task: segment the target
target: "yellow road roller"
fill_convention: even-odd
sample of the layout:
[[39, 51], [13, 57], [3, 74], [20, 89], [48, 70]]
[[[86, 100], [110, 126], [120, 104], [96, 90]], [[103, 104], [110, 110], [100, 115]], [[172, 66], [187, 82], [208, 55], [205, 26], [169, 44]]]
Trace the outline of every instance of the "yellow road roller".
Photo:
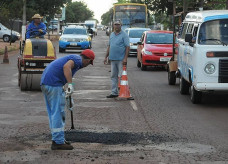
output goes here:
[[51, 41], [47, 39], [37, 37], [35, 38], [26, 39], [23, 44], [20, 44], [20, 54], [18, 57], [18, 86], [20, 87], [21, 91], [26, 91], [41, 90], [40, 88], [40, 84], [41, 76], [46, 66], [51, 62], [56, 59], [56, 53], [53, 45]]

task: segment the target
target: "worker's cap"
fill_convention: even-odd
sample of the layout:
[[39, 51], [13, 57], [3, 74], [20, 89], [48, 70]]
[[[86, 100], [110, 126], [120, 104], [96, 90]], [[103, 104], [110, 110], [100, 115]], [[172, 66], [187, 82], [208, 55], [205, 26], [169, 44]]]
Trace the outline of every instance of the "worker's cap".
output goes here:
[[84, 50], [80, 53], [83, 55], [87, 57], [87, 58], [92, 60], [91, 63], [93, 66], [93, 60], [95, 59], [95, 55], [93, 51], [89, 49], [85, 49], [87, 50]]
[[39, 14], [35, 14], [32, 18], [33, 19], [41, 19], [44, 18], [39, 15]]
[[114, 23], [114, 25], [118, 25], [116, 24], [121, 25], [121, 21], [119, 20], [115, 20]]

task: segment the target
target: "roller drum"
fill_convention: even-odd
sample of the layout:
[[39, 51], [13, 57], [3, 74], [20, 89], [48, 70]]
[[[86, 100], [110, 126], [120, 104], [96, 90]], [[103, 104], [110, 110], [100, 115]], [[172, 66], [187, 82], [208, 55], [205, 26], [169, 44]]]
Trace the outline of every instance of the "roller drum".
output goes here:
[[39, 90], [39, 91], [41, 90], [40, 86], [41, 74], [21, 74], [21, 78], [20, 87], [22, 91], [28, 90], [30, 91], [35, 90]]

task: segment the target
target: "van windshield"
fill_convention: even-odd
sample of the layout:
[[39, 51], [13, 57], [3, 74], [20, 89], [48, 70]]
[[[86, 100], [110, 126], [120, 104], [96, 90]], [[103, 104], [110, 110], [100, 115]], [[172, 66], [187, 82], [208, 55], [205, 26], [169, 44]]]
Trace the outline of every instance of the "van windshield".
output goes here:
[[199, 34], [198, 41], [199, 44], [208, 45], [227, 45], [228, 43], [228, 19], [223, 19], [221, 20], [215, 20], [203, 23], [200, 28]]

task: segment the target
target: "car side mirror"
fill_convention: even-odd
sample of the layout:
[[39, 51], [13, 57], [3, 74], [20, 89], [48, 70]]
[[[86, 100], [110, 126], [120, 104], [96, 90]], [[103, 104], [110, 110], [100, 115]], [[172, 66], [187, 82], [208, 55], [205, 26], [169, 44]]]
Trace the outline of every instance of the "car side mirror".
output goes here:
[[142, 45], [142, 42], [141, 41], [136, 43], [139, 45]]
[[193, 37], [191, 33], [187, 33], [186, 35], [185, 33], [185, 42], [192, 43], [192, 41]]

